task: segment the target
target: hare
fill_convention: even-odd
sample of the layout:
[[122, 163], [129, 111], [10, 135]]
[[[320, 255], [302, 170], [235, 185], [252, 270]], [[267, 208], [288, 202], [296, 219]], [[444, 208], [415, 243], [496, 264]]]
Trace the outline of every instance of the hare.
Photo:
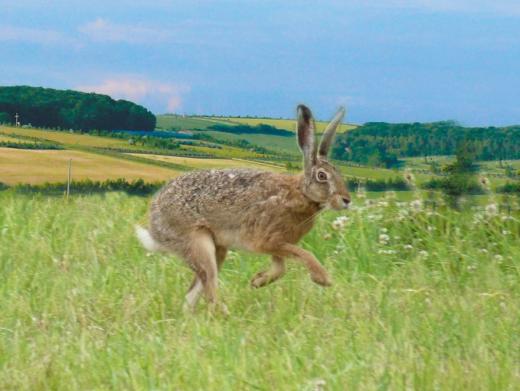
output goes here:
[[342, 209], [348, 207], [351, 198], [339, 172], [326, 158], [337, 127], [341, 122], [345, 111], [342, 107], [325, 130], [319, 148], [315, 143], [314, 122], [310, 109], [301, 104], [297, 108], [297, 140], [303, 155], [304, 171], [298, 175], [292, 175], [246, 169], [209, 170], [193, 172], [177, 177], [163, 187], [155, 196], [151, 205], [149, 230], [137, 226], [137, 236], [147, 250], [168, 252], [181, 256], [196, 275], [187, 293], [185, 307], [193, 309], [202, 293], [211, 305], [217, 302], [217, 274], [225, 259], [228, 248], [236, 248], [271, 255], [272, 263], [268, 270], [257, 273], [251, 281], [252, 287], [262, 287], [280, 278], [285, 272], [285, 258], [295, 258], [306, 266], [313, 281], [323, 286], [331, 285], [331, 281], [326, 271], [312, 254], [296, 245], [299, 241], [313, 226], [316, 215], [325, 208]]

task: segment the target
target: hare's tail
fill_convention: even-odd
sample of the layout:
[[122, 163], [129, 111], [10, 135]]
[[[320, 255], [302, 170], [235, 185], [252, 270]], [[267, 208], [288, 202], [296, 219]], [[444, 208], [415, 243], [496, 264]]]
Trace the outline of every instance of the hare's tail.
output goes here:
[[137, 237], [145, 249], [151, 252], [161, 251], [161, 247], [160, 245], [157, 241], [153, 239], [149, 231], [146, 229], [140, 226], [136, 225], [135, 228], [135, 232]]

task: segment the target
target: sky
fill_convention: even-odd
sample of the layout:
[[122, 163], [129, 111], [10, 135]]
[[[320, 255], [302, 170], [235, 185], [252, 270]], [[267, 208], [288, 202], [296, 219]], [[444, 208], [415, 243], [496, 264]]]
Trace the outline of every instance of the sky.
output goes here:
[[298, 103], [309, 104], [318, 119], [330, 119], [339, 105], [347, 106], [347, 121], [354, 123], [373, 121], [404, 122], [454, 120], [466, 125], [501, 125], [520, 124], [520, 1], [516, 0], [377, 0], [281, 1], [259, 0], [200, 1], [60, 0], [0, 0], [0, 85], [27, 85], [97, 92], [138, 102], [158, 114], [167, 112], [187, 114], [246, 115], [293, 118]]

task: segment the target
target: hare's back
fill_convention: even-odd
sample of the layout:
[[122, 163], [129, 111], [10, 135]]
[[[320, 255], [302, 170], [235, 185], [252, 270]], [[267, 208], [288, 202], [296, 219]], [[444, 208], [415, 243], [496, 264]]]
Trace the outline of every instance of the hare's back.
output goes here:
[[265, 199], [266, 194], [276, 190], [277, 174], [263, 171], [247, 169], [225, 169], [221, 170], [212, 170], [196, 171], [177, 177], [160, 190], [153, 203], [153, 208], [163, 211], [188, 212], [203, 215], [219, 212], [230, 209], [240, 209], [259, 200]]

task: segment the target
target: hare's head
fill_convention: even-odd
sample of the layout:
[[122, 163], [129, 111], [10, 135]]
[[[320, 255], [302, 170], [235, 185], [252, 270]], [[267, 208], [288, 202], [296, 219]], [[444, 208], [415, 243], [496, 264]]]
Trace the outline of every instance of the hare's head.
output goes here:
[[345, 112], [344, 108], [341, 108], [324, 132], [319, 146], [316, 145], [314, 132], [315, 126], [311, 111], [305, 105], [299, 105], [297, 109], [298, 115], [297, 123], [298, 143], [303, 154], [304, 158], [304, 171], [303, 192], [308, 198], [325, 206], [328, 206], [334, 209], [340, 209], [347, 208], [351, 200], [350, 195], [340, 174], [339, 170], [326, 159], [334, 138], [337, 128], [341, 122]]

